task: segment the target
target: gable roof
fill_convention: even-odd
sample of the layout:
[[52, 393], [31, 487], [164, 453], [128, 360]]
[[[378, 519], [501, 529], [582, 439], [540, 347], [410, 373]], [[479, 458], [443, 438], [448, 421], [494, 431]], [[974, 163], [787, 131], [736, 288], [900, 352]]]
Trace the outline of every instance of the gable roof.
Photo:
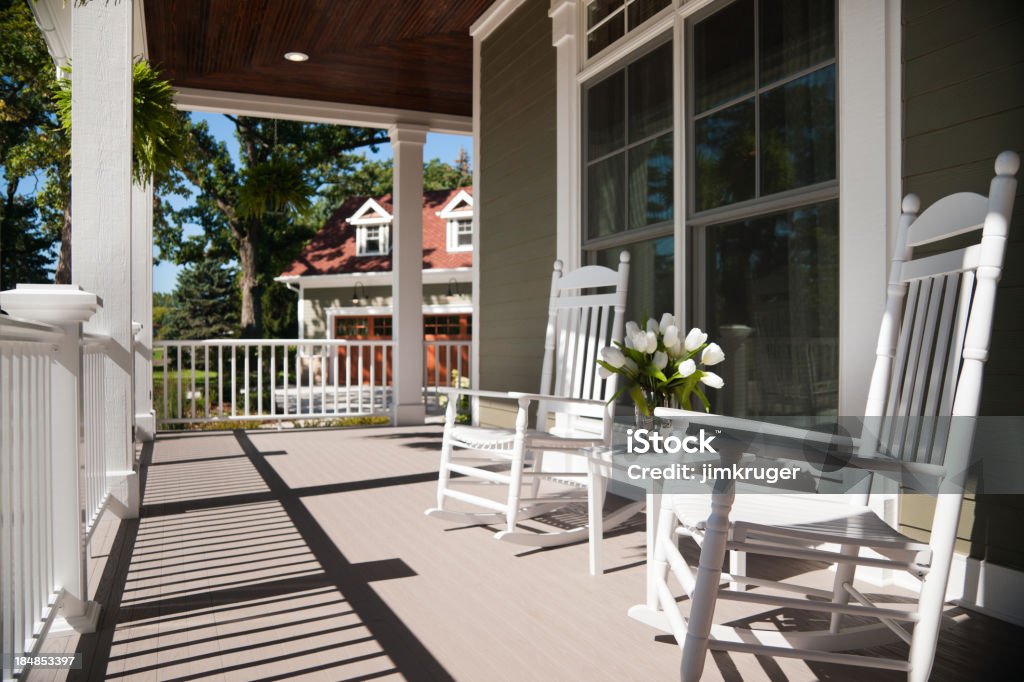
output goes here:
[[[356, 226], [348, 221], [353, 218], [368, 218], [373, 213], [384, 211], [386, 215], [393, 215], [393, 199], [391, 193], [380, 197], [350, 197], [337, 209], [281, 276], [304, 276], [368, 272], [392, 271], [392, 254], [377, 256], [356, 256]], [[447, 220], [438, 215], [463, 192], [472, 197], [472, 187], [424, 192], [423, 200], [423, 269], [446, 269], [472, 266], [472, 251], [447, 252]]]

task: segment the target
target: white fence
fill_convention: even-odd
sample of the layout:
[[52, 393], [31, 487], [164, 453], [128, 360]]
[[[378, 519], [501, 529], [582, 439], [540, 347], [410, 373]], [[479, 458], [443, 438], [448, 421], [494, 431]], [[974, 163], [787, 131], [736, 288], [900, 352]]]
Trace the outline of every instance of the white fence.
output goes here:
[[[219, 340], [154, 341], [154, 376], [153, 395], [158, 427], [216, 422], [326, 420], [357, 416], [390, 416], [393, 408], [393, 340], [271, 340], [223, 339]], [[437, 386], [450, 386], [456, 379], [465, 383], [469, 375], [470, 341], [424, 341], [424, 398], [428, 405], [438, 405]]]
[[[80, 338], [78, 322], [64, 327], [0, 315], [0, 651], [9, 654], [36, 653], [60, 607], [69, 621], [94, 619], [99, 613], [86, 601], [84, 569], [89, 538], [110, 497], [111, 480], [104, 441], [104, 373], [110, 361], [107, 337]], [[21, 673], [5, 659], [0, 675], [3, 680], [13, 679]], [[83, 423], [83, 438], [78, 435], [79, 423]]]

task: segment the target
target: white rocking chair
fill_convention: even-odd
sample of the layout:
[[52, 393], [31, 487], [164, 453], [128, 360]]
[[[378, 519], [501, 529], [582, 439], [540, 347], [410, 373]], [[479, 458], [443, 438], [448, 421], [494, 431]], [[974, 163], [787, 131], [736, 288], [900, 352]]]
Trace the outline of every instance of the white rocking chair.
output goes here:
[[[708, 495], [664, 495], [651, 565], [648, 605], [631, 609], [632, 616], [673, 634], [683, 651], [682, 680], [699, 680], [709, 649], [907, 671], [910, 681], [927, 681], [933, 664], [963, 496], [964, 472], [968, 466], [992, 324], [997, 283], [1000, 277], [1016, 187], [1017, 153], [1005, 152], [998, 156], [988, 198], [969, 192], [943, 197], [918, 218], [919, 200], [912, 194], [904, 199], [867, 406], [865, 428], [848, 465], [919, 481], [930, 478], [939, 489], [929, 542], [913, 540], [888, 525], [868, 507], [868, 493], [848, 495], [850, 504], [829, 496], [738, 495], [728, 486]], [[833, 563], [837, 567], [832, 591], [721, 572], [726, 550]], [[831, 614], [829, 630], [786, 632], [717, 625], [712, 620], [718, 599]], [[855, 569], [862, 566], [908, 571], [922, 583], [918, 601], [904, 610], [893, 604], [877, 605], [854, 586]], [[980, 229], [981, 243], [912, 260], [912, 249]], [[898, 638], [910, 645], [909, 661], [840, 652], [879, 645]], [[692, 537], [702, 546], [698, 571], [688, 566], [676, 544], [679, 535]], [[689, 616], [684, 617], [667, 581], [670, 572], [692, 600]], [[728, 419], [735, 423], [747, 422], [750, 430], [785, 435], [786, 428]], [[869, 618], [873, 623], [843, 628], [842, 617], [850, 615]], [[697, 414], [664, 409], [658, 414], [687, 422]], [[720, 581], [765, 589], [721, 590]], [[839, 547], [838, 551], [810, 547], [826, 543]], [[923, 417], [910, 429], [906, 417]], [[801, 434], [794, 428], [787, 433], [799, 442]], [[780, 596], [779, 592], [811, 597]]]
[[[436, 508], [428, 509], [425, 514], [453, 522], [477, 525], [505, 524], [495, 538], [534, 547], [556, 546], [587, 539], [586, 523], [553, 532], [536, 532], [518, 529], [519, 521], [555, 512], [571, 503], [587, 500], [588, 465], [581, 451], [610, 442], [613, 412], [609, 400], [615, 392], [617, 374], [601, 380], [595, 363], [600, 350], [623, 335], [629, 260], [629, 254], [623, 251], [617, 271], [603, 266], [585, 266], [563, 275], [561, 260], [554, 263], [540, 388], [537, 394], [454, 388], [442, 389], [449, 396], [442, 445]], [[466, 396], [508, 400], [518, 404], [514, 430], [456, 424], [456, 403]], [[638, 511], [638, 505], [627, 505], [603, 521], [607, 528], [623, 522]], [[474, 484], [480, 491], [497, 485], [504, 490], [488, 497], [462, 488]], [[531, 428], [529, 413], [533, 402], [539, 406]], [[529, 481], [528, 494], [524, 495], [524, 483]], [[452, 502], [460, 503], [461, 509], [452, 509]]]

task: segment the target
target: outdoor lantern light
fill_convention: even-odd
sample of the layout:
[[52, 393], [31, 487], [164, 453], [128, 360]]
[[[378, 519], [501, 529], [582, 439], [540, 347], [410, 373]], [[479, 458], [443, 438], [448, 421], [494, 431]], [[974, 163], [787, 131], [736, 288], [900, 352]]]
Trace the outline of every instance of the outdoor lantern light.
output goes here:
[[309, 55], [303, 52], [295, 51], [291, 51], [284, 54], [284, 58], [290, 61], [297, 62], [303, 62], [309, 60]]
[[447, 296], [451, 297], [454, 295], [460, 295], [458, 287], [458, 282], [453, 276], [449, 281], [448, 285]]
[[[353, 288], [352, 299], [352, 305], [357, 306], [361, 298], [366, 298], [366, 294], [365, 285], [361, 282], [356, 282]], [[362, 294], [360, 297], [360, 290]]]

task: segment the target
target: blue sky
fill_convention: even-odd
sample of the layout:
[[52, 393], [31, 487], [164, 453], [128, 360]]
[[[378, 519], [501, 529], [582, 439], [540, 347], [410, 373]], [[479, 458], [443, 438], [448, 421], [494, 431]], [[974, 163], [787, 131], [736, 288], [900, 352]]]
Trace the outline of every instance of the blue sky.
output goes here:
[[[456, 158], [461, 146], [471, 153], [471, 138], [466, 136], [429, 133], [427, 137], [424, 152], [425, 161], [436, 158], [451, 164]], [[237, 163], [238, 157], [238, 143], [234, 136], [234, 126], [225, 116], [218, 114], [192, 113], [193, 119], [206, 121], [214, 137], [225, 141], [231, 154]], [[153, 288], [155, 292], [173, 292], [180, 267], [170, 262], [164, 261], [154, 267], [153, 278]], [[374, 159], [388, 159], [392, 157], [390, 144], [382, 144], [376, 153], [367, 150], [367, 157]], [[154, 248], [154, 257], [158, 255]], [[197, 232], [199, 228], [191, 228]], [[179, 205], [185, 201], [179, 200]]]

